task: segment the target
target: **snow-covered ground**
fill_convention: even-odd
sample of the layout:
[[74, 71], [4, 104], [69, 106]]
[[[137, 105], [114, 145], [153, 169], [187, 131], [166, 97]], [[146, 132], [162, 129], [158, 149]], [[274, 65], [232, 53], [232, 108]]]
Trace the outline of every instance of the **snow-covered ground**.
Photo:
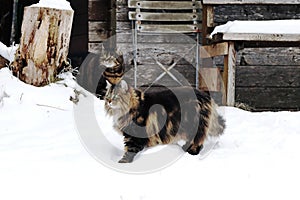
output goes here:
[[[135, 175], [118, 172], [101, 164], [88, 153], [81, 141], [74, 118], [74, 105], [69, 99], [74, 93], [73, 89], [76, 85], [69, 75], [65, 75], [66, 80], [40, 88], [27, 85], [12, 76], [9, 70], [5, 68], [0, 70], [0, 199], [7, 200], [64, 200], [68, 199], [77, 200], [87, 199], [92, 200], [106, 199], [114, 200], [201, 199], [244, 199], [299, 199], [300, 161], [300, 128], [299, 124], [300, 112], [273, 112], [251, 113], [236, 108], [224, 107], [220, 108], [227, 122], [227, 129], [211, 153], [202, 160], [197, 156], [185, 154], [176, 162], [170, 166], [154, 173]], [[94, 98], [94, 104], [99, 126], [114, 135], [110, 121], [103, 112], [103, 102]]]

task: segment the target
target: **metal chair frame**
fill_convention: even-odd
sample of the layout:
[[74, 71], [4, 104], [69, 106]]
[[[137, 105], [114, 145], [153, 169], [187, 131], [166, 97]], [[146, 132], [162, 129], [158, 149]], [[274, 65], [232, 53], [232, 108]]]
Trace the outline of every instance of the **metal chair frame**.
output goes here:
[[[196, 78], [195, 82], [197, 88], [199, 84], [199, 39], [201, 27], [200, 21], [201, 19], [201, 12], [199, 12], [202, 7], [201, 1], [197, 0], [183, 1], [162, 1], [132, 0], [128, 0], [128, 7], [135, 10], [129, 12], [129, 18], [132, 22], [132, 32], [133, 48], [134, 76], [134, 86], [137, 87], [137, 75], [138, 65], [137, 61], [138, 57], [138, 32], [146, 34], [157, 33], [167, 34], [172, 33], [196, 33], [196, 43], [185, 55], [191, 51], [191, 49], [196, 48]], [[171, 73], [171, 69], [173, 69], [176, 65], [180, 59], [180, 58], [170, 66], [165, 66], [155, 58], [154, 59], [156, 63], [163, 71], [154, 81], [152, 84], [156, 83], [166, 75], [170, 76], [170, 77], [180, 85], [182, 85], [180, 81]], [[170, 24], [165, 24], [167, 22], [172, 23]]]

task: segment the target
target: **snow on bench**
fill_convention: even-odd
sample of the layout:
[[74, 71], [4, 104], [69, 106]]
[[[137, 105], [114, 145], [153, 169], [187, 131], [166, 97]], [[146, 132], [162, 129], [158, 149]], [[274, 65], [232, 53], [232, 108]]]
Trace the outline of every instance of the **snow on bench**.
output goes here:
[[235, 21], [230, 21], [223, 25], [216, 26], [214, 30], [210, 35], [213, 40], [236, 41], [264, 41], [295, 42], [300, 41], [300, 20], [277, 20], [255, 21], [241, 21], [237, 20]]

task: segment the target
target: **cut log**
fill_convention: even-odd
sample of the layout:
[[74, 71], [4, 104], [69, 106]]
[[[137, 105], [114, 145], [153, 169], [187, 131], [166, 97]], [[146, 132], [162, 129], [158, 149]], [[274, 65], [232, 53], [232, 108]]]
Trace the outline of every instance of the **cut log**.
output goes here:
[[74, 11], [72, 10], [64, 10], [42, 7], [25, 7], [21, 31], [22, 34], [19, 48], [16, 54], [16, 58], [12, 65], [14, 74], [26, 83], [36, 86], [43, 86], [53, 82], [58, 72], [63, 66], [68, 64], [67, 56], [68, 54], [70, 37]]

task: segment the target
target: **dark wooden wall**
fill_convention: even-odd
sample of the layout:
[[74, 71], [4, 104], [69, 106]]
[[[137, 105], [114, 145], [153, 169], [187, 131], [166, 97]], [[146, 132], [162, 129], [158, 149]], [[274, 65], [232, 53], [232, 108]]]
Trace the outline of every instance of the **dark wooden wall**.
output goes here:
[[89, 17], [88, 15], [89, 23], [88, 21], [89, 35], [88, 46], [89, 52], [93, 52], [95, 53], [99, 52], [100, 48], [100, 44], [107, 40], [111, 37], [115, 35], [116, 29], [116, 0], [88, 0], [88, 7]]
[[72, 28], [70, 46], [70, 51], [69, 53], [71, 57], [81, 56], [85, 56], [88, 52], [88, 2], [86, 1], [70, 0], [71, 7], [73, 8], [74, 12], [73, 24]]
[[[12, 42], [19, 43], [19, 40], [21, 36], [21, 27], [23, 14], [23, 10], [25, 6], [28, 6], [33, 4], [38, 3], [38, 0], [19, 0], [16, 9], [16, 24], [14, 25], [15, 29], [15, 38], [11, 38], [11, 34], [13, 10], [13, 0], [3, 0], [2, 2], [1, 0], [0, 15], [1, 19], [0, 34], [0, 38], [1, 42], [2, 42], [8, 46], [10, 46]], [[10, 40], [12, 39], [13, 41]]]
[[12, 0], [4, 0], [6, 1], [1, 1], [0, 12], [0, 41], [6, 45], [10, 45], [11, 24], [12, 20], [12, 9], [13, 3], [12, 5]]
[[69, 57], [71, 59], [71, 63], [73, 67], [79, 67], [88, 53], [88, 18], [89, 14], [88, 11], [88, 1], [69, 0], [72, 7], [74, 11], [74, 15], [72, 29], [70, 42]]
[[[300, 48], [252, 48], [244, 49], [238, 52], [236, 83], [236, 102], [247, 104], [255, 110], [300, 110]], [[286, 5], [274, 6], [235, 6], [230, 5], [216, 7], [216, 12], [215, 21], [219, 24], [223, 24], [230, 20], [257, 20], [280, 19], [300, 19], [300, 6], [290, 6]], [[117, 44], [121, 47], [127, 47], [127, 52], [131, 42], [131, 27], [128, 16], [127, 0], [117, 0]], [[176, 37], [164, 40], [159, 37], [156, 36], [145, 39], [154, 47], [158, 43], [165, 43], [166, 50], [172, 46], [168, 42], [178, 45], [181, 41], [176, 41]], [[188, 66], [183, 72], [185, 76], [193, 83], [194, 80], [193, 71], [187, 70]], [[215, 61], [218, 66], [222, 66], [222, 59], [219, 58]], [[142, 70], [142, 74], [147, 74], [148, 72]], [[129, 64], [131, 62], [129, 58]]]

